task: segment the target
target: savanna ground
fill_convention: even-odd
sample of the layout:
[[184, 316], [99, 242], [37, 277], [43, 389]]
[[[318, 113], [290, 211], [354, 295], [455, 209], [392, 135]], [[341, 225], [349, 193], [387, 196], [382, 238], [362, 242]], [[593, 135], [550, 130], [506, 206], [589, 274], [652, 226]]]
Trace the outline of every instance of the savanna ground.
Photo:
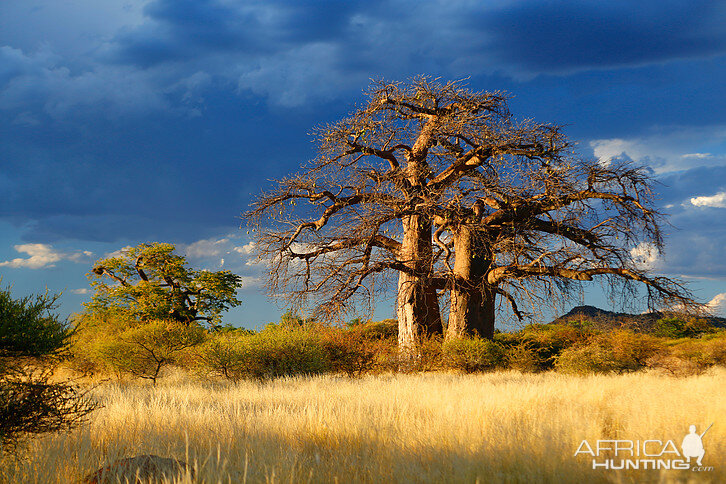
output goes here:
[[[103, 406], [93, 414], [87, 424], [69, 433], [52, 434], [30, 440], [17, 457], [0, 456], [0, 481], [11, 483], [73, 483], [102, 465], [117, 458], [149, 453], [179, 458], [195, 465], [197, 478], [179, 482], [395, 482], [406, 483], [473, 482], [726, 482], [726, 432], [725, 367], [716, 367], [701, 375], [676, 377], [650, 371], [618, 375], [572, 375], [550, 372], [533, 374], [511, 371], [466, 375], [446, 372], [370, 375], [358, 379], [331, 375], [283, 378], [267, 382], [210, 383], [181, 372], [172, 373], [154, 386], [134, 381], [106, 381], [93, 390]], [[674, 441], [678, 447], [690, 424], [696, 424], [700, 431], [713, 421], [714, 425], [703, 439], [706, 454], [702, 464], [713, 467], [712, 471], [648, 470], [608, 471], [591, 469], [591, 458], [574, 454], [580, 442], [609, 439]]]

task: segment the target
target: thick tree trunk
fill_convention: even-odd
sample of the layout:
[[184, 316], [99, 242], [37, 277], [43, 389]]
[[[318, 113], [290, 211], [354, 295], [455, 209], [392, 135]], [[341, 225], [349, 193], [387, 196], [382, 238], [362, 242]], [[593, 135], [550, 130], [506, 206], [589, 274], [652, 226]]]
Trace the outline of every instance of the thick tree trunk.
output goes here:
[[415, 349], [419, 339], [422, 335], [439, 334], [443, 331], [436, 292], [426, 275], [430, 273], [432, 262], [431, 235], [431, 223], [419, 214], [406, 217], [403, 221], [403, 239], [399, 260], [417, 274], [412, 274], [403, 271], [399, 273], [397, 302], [397, 315], [399, 326], [398, 346], [403, 356], [409, 358], [415, 355]]
[[[397, 313], [399, 324], [399, 351], [403, 366], [418, 356], [416, 349], [419, 339], [423, 334], [442, 333], [443, 331], [436, 292], [430, 280], [433, 262], [432, 237], [432, 222], [424, 215], [416, 214], [402, 218], [403, 238], [399, 258], [414, 274], [401, 271], [399, 277], [397, 303]], [[412, 197], [411, 201], [414, 205], [427, 178], [428, 168], [426, 160], [432, 141], [432, 133], [438, 125], [438, 116], [429, 116], [419, 134], [407, 157], [406, 176], [409, 186], [406, 193]]]
[[495, 313], [495, 294], [490, 291], [474, 288], [467, 282], [460, 282], [456, 281], [452, 289], [450, 315], [446, 335], [447, 340], [468, 336], [478, 336], [483, 338], [492, 339], [494, 335]]
[[475, 239], [475, 234], [465, 226], [459, 228], [454, 234], [455, 257], [454, 274], [454, 280], [451, 292], [451, 303], [446, 338], [448, 340], [471, 335], [491, 339], [494, 333], [496, 294], [484, 284], [484, 278], [491, 263], [491, 256], [483, 245]]

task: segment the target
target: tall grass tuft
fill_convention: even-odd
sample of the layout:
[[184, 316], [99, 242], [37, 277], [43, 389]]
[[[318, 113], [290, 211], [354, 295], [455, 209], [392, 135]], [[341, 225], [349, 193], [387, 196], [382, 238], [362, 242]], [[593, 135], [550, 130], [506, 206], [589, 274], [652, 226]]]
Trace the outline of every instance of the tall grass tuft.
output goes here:
[[[642, 482], [726, 482], [726, 469], [722, 458], [726, 453], [726, 400], [722, 391], [726, 369], [716, 367], [701, 375], [679, 378], [653, 372], [581, 376], [554, 372], [526, 373], [507, 371], [474, 374], [442, 373], [368, 375], [358, 379], [332, 375], [287, 377], [269, 381], [213, 382], [198, 380], [185, 373], [170, 374], [154, 387], [141, 381], [103, 383], [94, 392], [102, 405], [88, 425], [68, 433], [54, 434], [31, 441], [19, 456], [0, 455], [0, 483], [70, 483], [114, 459], [145, 454], [181, 459], [196, 467], [196, 483], [316, 482], [417, 483], [464, 482], [559, 483]], [[673, 439], [678, 445], [692, 423], [703, 429], [713, 421], [714, 425], [703, 440], [706, 451], [703, 463], [714, 468], [708, 472], [640, 470], [609, 471], [593, 470], [587, 457], [573, 455], [582, 440], [615, 439]]]

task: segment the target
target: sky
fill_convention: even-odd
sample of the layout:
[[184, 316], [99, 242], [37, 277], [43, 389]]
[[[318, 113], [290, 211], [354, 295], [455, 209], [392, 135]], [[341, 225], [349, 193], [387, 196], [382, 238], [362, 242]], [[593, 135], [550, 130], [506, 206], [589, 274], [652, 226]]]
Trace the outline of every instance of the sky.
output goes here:
[[[125, 246], [154, 241], [174, 243], [195, 268], [228, 269], [243, 277], [242, 306], [230, 312], [225, 321], [253, 328], [278, 319], [286, 303], [269, 298], [261, 291], [262, 269], [251, 260], [250, 240], [239, 218], [253, 197], [316, 155], [309, 132], [316, 126], [333, 122], [355, 109], [371, 79], [403, 80], [419, 74], [466, 81], [473, 90], [507, 90], [515, 118], [560, 124], [585, 157], [627, 159], [650, 168], [658, 181], [657, 205], [668, 214], [665, 255], [647, 260], [655, 272], [681, 278], [717, 315], [726, 316], [726, 5], [720, 1], [543, 1], [403, 0], [399, 1], [223, 0], [2, 0], [0, 10], [0, 278], [18, 296], [46, 290], [63, 293], [58, 311], [64, 316], [79, 311], [91, 295], [86, 275], [94, 261]], [[610, 303], [597, 288], [591, 288], [582, 302], [608, 308]], [[392, 301], [379, 301], [375, 317], [393, 317]]]

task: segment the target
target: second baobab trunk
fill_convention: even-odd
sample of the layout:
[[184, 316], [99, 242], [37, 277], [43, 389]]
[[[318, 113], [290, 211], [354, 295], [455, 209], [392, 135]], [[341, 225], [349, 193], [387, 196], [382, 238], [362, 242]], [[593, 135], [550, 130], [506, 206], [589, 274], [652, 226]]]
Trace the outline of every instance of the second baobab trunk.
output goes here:
[[453, 278], [451, 290], [451, 302], [448, 325], [446, 335], [446, 340], [470, 336], [477, 336], [492, 339], [494, 334], [496, 292], [486, 284], [485, 276], [492, 263], [493, 254], [487, 248], [474, 229], [465, 225], [454, 231], [454, 246], [456, 257], [453, 269]]

